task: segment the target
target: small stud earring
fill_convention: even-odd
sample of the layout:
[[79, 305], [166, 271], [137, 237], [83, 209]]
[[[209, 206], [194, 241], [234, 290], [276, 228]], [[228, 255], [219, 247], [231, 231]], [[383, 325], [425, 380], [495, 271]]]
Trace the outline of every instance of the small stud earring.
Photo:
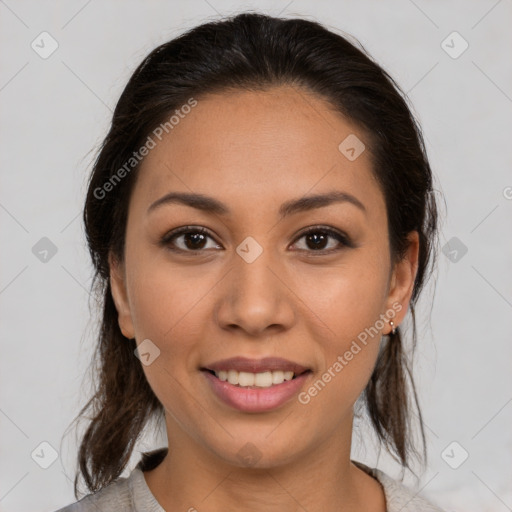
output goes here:
[[394, 335], [396, 334], [396, 326], [395, 328], [394, 323], [393, 321], [389, 321], [390, 326], [392, 327], [391, 334]]

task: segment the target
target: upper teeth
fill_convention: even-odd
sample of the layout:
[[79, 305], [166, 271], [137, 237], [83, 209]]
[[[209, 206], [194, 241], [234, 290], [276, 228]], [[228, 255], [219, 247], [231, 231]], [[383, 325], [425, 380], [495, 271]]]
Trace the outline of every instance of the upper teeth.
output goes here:
[[282, 383], [293, 379], [294, 375], [294, 371], [268, 371], [260, 373], [240, 372], [233, 370], [226, 371], [222, 370], [220, 371], [215, 371], [215, 375], [222, 381], [227, 381], [233, 385], [238, 385], [242, 387], [256, 386], [259, 387], [268, 387]]

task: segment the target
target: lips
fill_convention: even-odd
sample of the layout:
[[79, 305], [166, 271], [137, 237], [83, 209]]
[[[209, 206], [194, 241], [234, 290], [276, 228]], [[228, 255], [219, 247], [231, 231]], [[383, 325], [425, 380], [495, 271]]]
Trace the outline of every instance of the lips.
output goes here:
[[215, 362], [200, 368], [210, 388], [216, 397], [229, 406], [243, 412], [252, 413], [261, 413], [270, 411], [280, 407], [291, 401], [294, 396], [298, 394], [313, 373], [310, 369], [296, 362], [274, 357], [269, 357], [255, 360], [243, 357], [236, 357]]

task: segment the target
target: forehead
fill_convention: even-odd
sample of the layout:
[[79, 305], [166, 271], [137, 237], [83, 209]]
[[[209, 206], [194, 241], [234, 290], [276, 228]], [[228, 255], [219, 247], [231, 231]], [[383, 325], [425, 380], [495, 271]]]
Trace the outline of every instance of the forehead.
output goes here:
[[[179, 111], [173, 119], [172, 129], [168, 126], [159, 139], [153, 135], [155, 146], [144, 159], [139, 170], [134, 200], [139, 203], [147, 203], [172, 190], [202, 193], [219, 197], [242, 198], [242, 202], [254, 197], [267, 200], [323, 192], [337, 188], [367, 197], [369, 201], [379, 201], [380, 190], [371, 170], [371, 155], [366, 149], [355, 159], [349, 159], [339, 145], [346, 140], [364, 145], [365, 137], [363, 132], [333, 109], [328, 102], [300, 87], [281, 86], [262, 91], [228, 91], [198, 98], [196, 106]], [[355, 149], [361, 151], [362, 145]]]

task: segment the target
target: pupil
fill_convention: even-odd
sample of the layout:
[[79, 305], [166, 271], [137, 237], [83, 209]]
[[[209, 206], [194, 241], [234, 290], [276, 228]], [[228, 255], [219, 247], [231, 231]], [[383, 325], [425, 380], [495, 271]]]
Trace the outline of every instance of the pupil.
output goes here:
[[319, 235], [315, 233], [313, 234], [308, 235], [307, 240], [308, 238], [308, 242], [313, 242], [313, 247], [309, 247], [312, 248], [324, 248], [325, 244], [326, 238], [325, 234], [321, 234]]
[[186, 234], [185, 237], [185, 241], [187, 248], [192, 249], [202, 248], [204, 244], [205, 238], [206, 238], [204, 234], [200, 233], [196, 233], [192, 234]]

